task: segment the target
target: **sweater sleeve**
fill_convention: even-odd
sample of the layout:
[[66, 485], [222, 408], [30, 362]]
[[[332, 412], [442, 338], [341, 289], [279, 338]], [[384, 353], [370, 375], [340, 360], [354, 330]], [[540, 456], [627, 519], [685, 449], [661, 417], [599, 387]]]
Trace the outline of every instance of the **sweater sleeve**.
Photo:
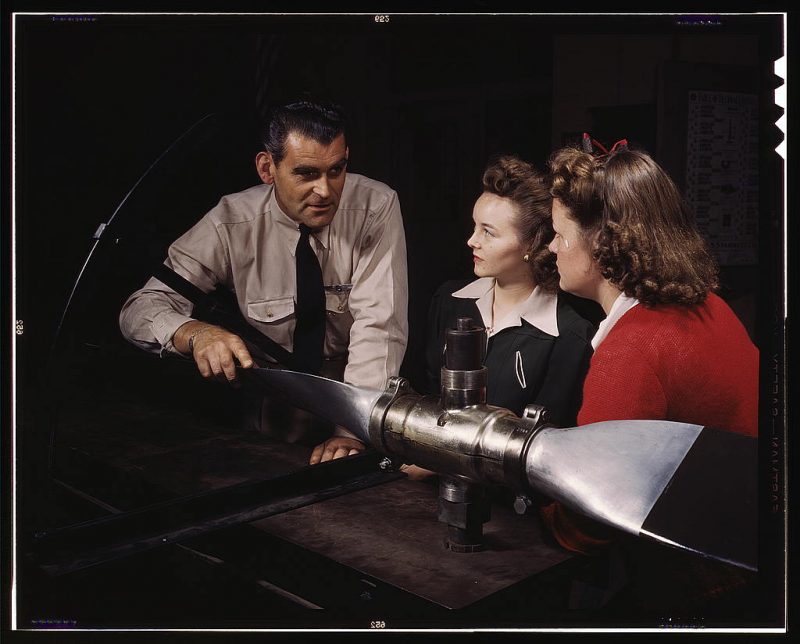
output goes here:
[[591, 360], [589, 370], [584, 384], [582, 405], [578, 415], [578, 424], [582, 425], [609, 420], [636, 419], [664, 419], [667, 413], [667, 402], [662, 385], [655, 370], [645, 355], [636, 347], [629, 343], [615, 341], [609, 336], [597, 349]]
[[[666, 398], [661, 384], [652, 366], [640, 350], [626, 342], [612, 342], [610, 335], [598, 348], [591, 360], [588, 374], [584, 383], [582, 406], [578, 415], [578, 426], [608, 420], [629, 419], [660, 419], [666, 417]], [[587, 554], [595, 553], [614, 541], [618, 532], [586, 517], [570, 510], [558, 502], [552, 502], [540, 508], [542, 519], [560, 545], [569, 550]]]
[[567, 508], [559, 502], [551, 501], [540, 505], [540, 514], [545, 525], [559, 544], [564, 548], [571, 551], [590, 555], [600, 552], [613, 542], [620, 533], [615, 530]]

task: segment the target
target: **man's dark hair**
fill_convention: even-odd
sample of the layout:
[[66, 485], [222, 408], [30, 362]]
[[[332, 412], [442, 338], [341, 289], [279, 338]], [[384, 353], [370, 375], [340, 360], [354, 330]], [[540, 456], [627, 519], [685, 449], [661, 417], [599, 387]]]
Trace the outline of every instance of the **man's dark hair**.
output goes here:
[[272, 155], [274, 163], [279, 164], [285, 154], [285, 145], [288, 134], [293, 132], [328, 146], [334, 139], [345, 132], [345, 116], [340, 106], [332, 102], [307, 99], [301, 99], [273, 106], [268, 113], [263, 138], [264, 148]]

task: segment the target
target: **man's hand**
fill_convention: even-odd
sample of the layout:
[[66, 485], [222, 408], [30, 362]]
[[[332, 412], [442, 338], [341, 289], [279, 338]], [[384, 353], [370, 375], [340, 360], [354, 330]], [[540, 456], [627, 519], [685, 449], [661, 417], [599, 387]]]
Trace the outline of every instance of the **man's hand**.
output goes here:
[[309, 460], [309, 464], [315, 464], [359, 453], [365, 449], [365, 444], [356, 439], [340, 436], [334, 436], [323, 443], [315, 447]]
[[238, 386], [235, 358], [243, 368], [251, 368], [254, 364], [252, 357], [240, 337], [228, 331], [221, 327], [197, 321], [192, 321], [184, 324], [174, 333], [173, 342], [176, 349], [182, 353], [193, 357], [202, 376], [206, 378], [214, 378]]
[[408, 476], [409, 480], [416, 481], [421, 481], [433, 476], [437, 475], [437, 472], [430, 470], [411, 464], [402, 464], [399, 470], [403, 472]]

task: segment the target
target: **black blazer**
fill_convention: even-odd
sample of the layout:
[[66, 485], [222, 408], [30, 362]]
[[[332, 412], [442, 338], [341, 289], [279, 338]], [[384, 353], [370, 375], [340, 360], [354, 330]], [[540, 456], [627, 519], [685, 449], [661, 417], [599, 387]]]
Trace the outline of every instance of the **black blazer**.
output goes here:
[[[522, 319], [522, 326], [506, 328], [489, 339], [485, 364], [488, 370], [487, 404], [508, 408], [519, 416], [529, 402], [545, 406], [550, 412], [553, 422], [559, 426], [574, 426], [581, 401], [582, 386], [592, 353], [591, 340], [596, 329], [592, 323], [578, 314], [568, 301], [571, 297], [559, 292], [557, 308], [558, 337], [553, 337]], [[454, 326], [457, 317], [471, 317], [477, 324], [482, 325], [482, 318], [473, 298], [454, 298], [451, 294], [470, 282], [466, 281], [447, 281], [434, 293], [429, 313], [429, 335], [427, 347], [427, 369], [430, 393], [440, 393], [440, 373], [446, 329]]]

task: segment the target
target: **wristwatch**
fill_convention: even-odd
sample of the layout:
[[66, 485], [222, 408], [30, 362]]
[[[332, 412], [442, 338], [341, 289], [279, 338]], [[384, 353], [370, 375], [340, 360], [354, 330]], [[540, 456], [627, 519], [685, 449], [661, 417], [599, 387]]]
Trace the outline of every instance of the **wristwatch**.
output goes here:
[[189, 354], [193, 356], [194, 352], [194, 342], [197, 336], [205, 330], [204, 328], [200, 328], [196, 330], [189, 336], [188, 341]]

